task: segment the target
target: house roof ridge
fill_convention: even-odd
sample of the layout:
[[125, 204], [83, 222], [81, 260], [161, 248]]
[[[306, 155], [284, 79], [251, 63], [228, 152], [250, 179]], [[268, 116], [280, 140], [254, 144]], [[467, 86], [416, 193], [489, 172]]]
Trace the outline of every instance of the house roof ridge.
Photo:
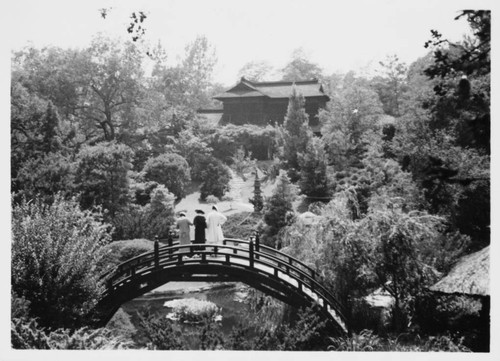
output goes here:
[[240, 81], [240, 83], [243, 83], [248, 86], [255, 91], [261, 94], [266, 97], [270, 97], [269, 96], [258, 89], [256, 83], [253, 82], [243, 77], [242, 77]]
[[[306, 85], [307, 84], [319, 84], [319, 80], [315, 78], [314, 79], [297, 81], [272, 81], [254, 82], [250, 82], [250, 84], [255, 87], [262, 86], [278, 86], [291, 85], [295, 84], [297, 85], [302, 84]], [[249, 82], [246, 78], [246, 82]]]
[[231, 98], [258, 98], [262, 97], [267, 98], [289, 98], [290, 94], [290, 88], [295, 85], [302, 92], [305, 97], [324, 97], [329, 98], [325, 93], [322, 85], [317, 78], [308, 80], [294, 81], [266, 81], [260, 82], [248, 80], [243, 76], [237, 84], [225, 92], [212, 98], [220, 100]]

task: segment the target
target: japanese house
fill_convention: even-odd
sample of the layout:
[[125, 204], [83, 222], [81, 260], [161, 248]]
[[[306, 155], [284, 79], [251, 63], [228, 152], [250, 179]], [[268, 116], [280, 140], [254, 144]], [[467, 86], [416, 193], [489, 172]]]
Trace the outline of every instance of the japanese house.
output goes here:
[[309, 117], [309, 124], [315, 133], [319, 133], [320, 129], [318, 114], [320, 108], [324, 108], [329, 98], [324, 92], [323, 88], [317, 79], [306, 81], [302, 81], [290, 82], [286, 81], [268, 82], [253, 82], [242, 77], [239, 83], [225, 92], [214, 97], [223, 103], [222, 115], [220, 119], [220, 124], [226, 124], [230, 123], [238, 125], [247, 124], [252, 124], [264, 126], [268, 124], [282, 124], [286, 115], [289, 98], [292, 92], [293, 85], [295, 85], [297, 92], [299, 92], [305, 97], [305, 109]]

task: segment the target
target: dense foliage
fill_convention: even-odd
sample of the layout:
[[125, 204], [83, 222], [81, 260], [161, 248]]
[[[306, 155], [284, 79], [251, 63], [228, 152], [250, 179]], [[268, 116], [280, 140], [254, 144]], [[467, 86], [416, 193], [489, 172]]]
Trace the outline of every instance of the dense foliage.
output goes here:
[[312, 131], [309, 126], [309, 118], [305, 110], [305, 100], [303, 95], [297, 92], [297, 88], [293, 87], [288, 106], [286, 117], [282, 126], [278, 128], [277, 139], [279, 147], [279, 157], [283, 168], [287, 170], [288, 174], [292, 181], [297, 181], [300, 177], [300, 173], [299, 154], [305, 153], [308, 145], [312, 138]]
[[12, 291], [29, 301], [29, 316], [38, 318], [41, 325], [48, 328], [73, 327], [80, 324], [97, 302], [102, 287], [98, 282], [100, 272], [97, 266], [104, 254], [103, 246], [110, 241], [109, 227], [92, 213], [81, 210], [76, 200], [63, 200], [61, 196], [56, 196], [54, 201], [49, 207], [40, 201], [28, 202], [24, 201], [13, 207], [12, 280]]
[[14, 349], [27, 349], [44, 350], [48, 349], [59, 350], [121, 350], [131, 348], [133, 343], [121, 337], [112, 335], [111, 331], [104, 329], [96, 329], [82, 328], [75, 331], [68, 329], [61, 328], [52, 331], [48, 331], [42, 327], [33, 319], [26, 321], [14, 319], [11, 326], [11, 344]]
[[261, 221], [261, 215], [259, 214], [247, 212], [239, 212], [241, 213], [233, 214], [228, 216], [228, 220], [224, 224], [224, 233], [227, 238], [231, 238], [248, 240], [255, 235], [255, 232], [258, 226]]
[[104, 210], [108, 211], [111, 218], [114, 218], [115, 214], [129, 202], [129, 179], [127, 173], [131, 167], [130, 163], [132, 154], [131, 150], [127, 146], [117, 143], [103, 143], [93, 146], [84, 147], [78, 154], [75, 173], [75, 190], [80, 193], [80, 200], [83, 208], [88, 209], [97, 206], [102, 206]]
[[178, 200], [185, 196], [185, 185], [191, 180], [190, 175], [190, 169], [186, 160], [181, 156], [177, 154], [163, 154], [159, 156], [148, 160], [143, 170], [145, 179], [148, 181], [154, 181], [164, 185], [167, 189], [175, 195]]
[[229, 182], [231, 178], [231, 174], [229, 168], [218, 159], [213, 157], [211, 157], [206, 159], [204, 169], [201, 173], [201, 178], [203, 179], [200, 190], [200, 200], [206, 200], [209, 195], [215, 196], [220, 199], [229, 189]]
[[222, 332], [220, 323], [210, 317], [204, 318], [203, 322], [199, 323], [195, 330], [190, 332], [182, 332], [180, 326], [165, 318], [147, 311], [140, 315], [141, 332], [146, 342], [147, 349], [162, 350], [181, 350], [185, 349], [206, 350], [275, 350], [283, 351], [326, 350], [329, 340], [322, 336], [326, 329], [326, 323], [320, 320], [316, 312], [310, 309], [300, 310], [296, 322], [283, 322], [279, 327], [270, 329], [251, 321], [247, 325], [240, 324], [234, 327], [229, 336], [225, 336]]
[[271, 159], [275, 151], [275, 141], [276, 131], [275, 127], [269, 125], [265, 127], [261, 127], [256, 125], [250, 124], [238, 125], [228, 124], [219, 128], [211, 135], [209, 144], [213, 149], [213, 155], [227, 163], [231, 163], [231, 158], [235, 155], [239, 148], [243, 148], [246, 154], [251, 153], [254, 158], [258, 160], [267, 160]]
[[174, 223], [174, 195], [165, 188], [160, 186], [151, 191], [149, 202], [143, 206], [136, 204], [131, 204], [115, 218], [114, 224], [115, 228], [114, 239], [120, 239], [146, 238], [153, 240], [155, 237], [164, 238], [168, 237], [168, 232]]
[[266, 201], [263, 211], [263, 219], [266, 225], [264, 229], [263, 240], [264, 245], [276, 246], [276, 237], [279, 231], [286, 225], [287, 225], [293, 215], [294, 211], [293, 203], [297, 195], [297, 187], [293, 184], [291, 182], [285, 171], [281, 170], [273, 193]]

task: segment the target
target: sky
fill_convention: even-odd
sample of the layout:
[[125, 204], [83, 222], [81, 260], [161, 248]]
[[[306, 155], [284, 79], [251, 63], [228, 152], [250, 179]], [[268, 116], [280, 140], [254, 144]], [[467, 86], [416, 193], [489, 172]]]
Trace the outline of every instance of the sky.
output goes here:
[[[133, 11], [143, 11], [147, 13], [145, 39], [155, 45], [159, 40], [166, 50], [169, 61], [172, 65], [183, 55], [185, 46], [199, 35], [204, 35], [215, 48], [218, 60], [213, 76], [214, 81], [227, 85], [235, 84], [238, 72], [248, 61], [266, 61], [276, 68], [283, 68], [290, 59], [294, 49], [303, 48], [309, 59], [324, 69], [326, 74], [371, 69], [387, 56], [395, 54], [408, 65], [428, 52], [423, 45], [430, 37], [430, 29], [437, 29], [449, 40], [459, 40], [469, 31], [465, 20], [453, 20], [460, 9], [467, 8], [474, 4], [474, 8], [491, 8], [493, 1], [485, 0], [466, 1], [462, 0], [449, 1], [425, 0], [414, 1], [400, 0], [353, 0], [349, 1], [321, 0], [212, 0], [208, 1], [194, 0], [135, 1], [125, 0], [76, 1], [44, 0], [17, 0], [9, 3], [4, 14], [8, 23], [10, 49], [18, 49], [29, 44], [39, 47], [50, 45], [65, 47], [85, 47], [96, 33], [103, 32], [112, 36], [127, 37], [126, 28], [128, 18]], [[100, 17], [99, 8], [111, 8], [106, 19]]]

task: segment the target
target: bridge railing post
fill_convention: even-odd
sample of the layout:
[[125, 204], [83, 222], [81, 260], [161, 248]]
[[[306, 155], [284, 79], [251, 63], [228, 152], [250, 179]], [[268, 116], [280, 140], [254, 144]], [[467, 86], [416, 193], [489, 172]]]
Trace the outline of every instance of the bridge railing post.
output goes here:
[[[255, 250], [256, 252], [260, 252], [260, 235], [258, 231], [255, 231]], [[260, 256], [256, 255], [256, 259], [259, 259], [259, 257]]]
[[249, 244], [249, 249], [250, 267], [253, 268], [254, 266], [254, 243], [252, 239]]
[[106, 282], [106, 284], [108, 292], [111, 292], [113, 287], [113, 282], [112, 278], [109, 278]]
[[169, 249], [169, 253], [170, 255], [172, 254], [172, 250], [171, 248], [173, 244], [173, 233], [170, 229], [168, 232], [168, 237], [167, 241]]
[[155, 268], [159, 268], [159, 245], [158, 236], [159, 235], [155, 236], [154, 249], [154, 262]]

